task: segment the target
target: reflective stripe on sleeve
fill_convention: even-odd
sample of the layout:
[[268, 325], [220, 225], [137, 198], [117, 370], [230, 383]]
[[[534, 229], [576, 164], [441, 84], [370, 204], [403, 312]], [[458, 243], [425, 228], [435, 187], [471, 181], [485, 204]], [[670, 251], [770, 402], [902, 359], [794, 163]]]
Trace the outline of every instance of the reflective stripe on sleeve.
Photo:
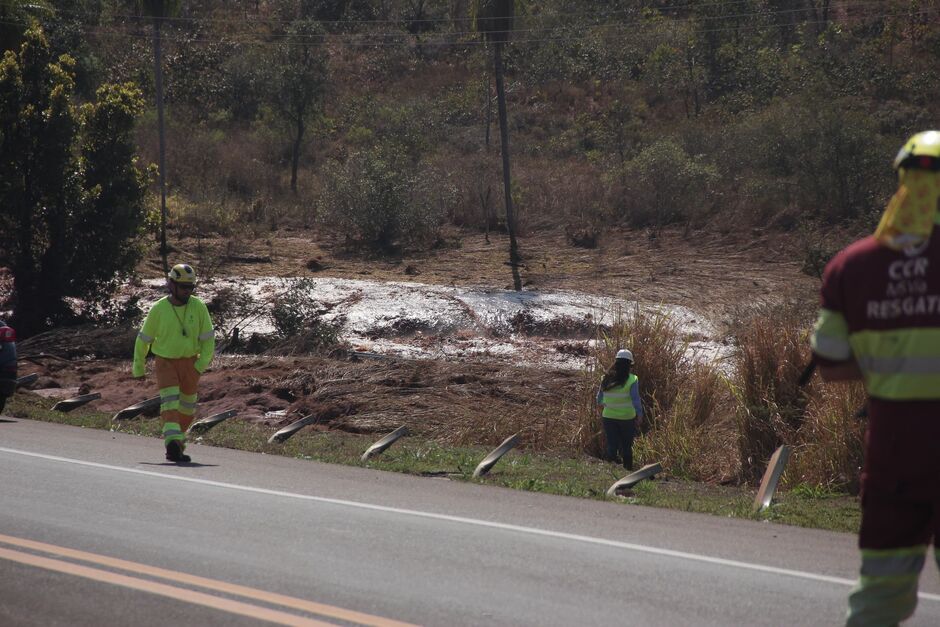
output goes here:
[[138, 339], [147, 344], [152, 344], [155, 338], [147, 335], [140, 331], [138, 334]]
[[837, 361], [843, 361], [851, 358], [851, 349], [847, 321], [842, 313], [826, 309], [821, 309], [811, 336], [811, 346], [813, 351], [820, 356]]
[[205, 341], [210, 339], [214, 337], [214, 331], [208, 331], [210, 332], [203, 333], [198, 336], [199, 341]]

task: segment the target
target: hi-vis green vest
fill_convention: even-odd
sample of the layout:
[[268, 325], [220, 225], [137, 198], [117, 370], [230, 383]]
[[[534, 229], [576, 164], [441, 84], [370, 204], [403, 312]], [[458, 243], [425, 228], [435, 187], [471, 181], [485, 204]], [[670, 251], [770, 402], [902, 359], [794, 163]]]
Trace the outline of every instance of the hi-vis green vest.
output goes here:
[[638, 382], [638, 377], [631, 373], [625, 383], [622, 387], [616, 387], [603, 391], [603, 399], [604, 407], [601, 415], [606, 418], [625, 420], [635, 419], [637, 414], [630, 392], [632, 386]]
[[148, 314], [136, 340], [132, 371], [133, 376], [137, 377], [145, 375], [145, 356], [151, 351], [158, 356], [169, 359], [174, 359], [198, 356], [194, 366], [198, 372], [203, 373], [211, 361], [215, 351], [215, 341], [213, 325], [206, 304], [199, 297], [191, 296], [188, 305], [173, 307], [167, 296], [156, 302]]

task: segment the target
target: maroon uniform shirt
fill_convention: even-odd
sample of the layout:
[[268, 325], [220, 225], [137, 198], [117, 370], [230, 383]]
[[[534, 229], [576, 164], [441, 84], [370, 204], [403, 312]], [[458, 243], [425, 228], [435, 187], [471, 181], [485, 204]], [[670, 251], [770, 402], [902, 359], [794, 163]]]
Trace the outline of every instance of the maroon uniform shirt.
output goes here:
[[[929, 242], [918, 254], [911, 255], [882, 246], [874, 237], [867, 237], [854, 243], [839, 253], [826, 267], [821, 292], [821, 304], [823, 308], [842, 313], [846, 320], [850, 334], [866, 330], [892, 330], [916, 327], [940, 327], [940, 235], [935, 231]], [[869, 419], [865, 447], [865, 466], [862, 475], [863, 498], [867, 495], [889, 500], [940, 501], [940, 401], [894, 401], [869, 397]], [[824, 364], [834, 362], [818, 356], [817, 360]]]

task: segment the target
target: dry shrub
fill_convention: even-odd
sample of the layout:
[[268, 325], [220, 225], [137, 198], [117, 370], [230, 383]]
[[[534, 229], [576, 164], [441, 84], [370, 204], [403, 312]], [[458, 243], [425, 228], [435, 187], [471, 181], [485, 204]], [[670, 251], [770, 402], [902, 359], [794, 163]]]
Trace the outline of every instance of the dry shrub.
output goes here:
[[665, 310], [649, 312], [635, 308], [628, 317], [618, 315], [613, 325], [604, 331], [594, 348], [594, 368], [584, 371], [577, 396], [577, 423], [574, 433], [581, 451], [600, 457], [605, 451], [599, 412], [595, 397], [604, 368], [613, 362], [618, 348], [630, 348], [633, 352], [645, 413], [644, 435], [635, 442], [637, 457], [645, 463], [661, 462], [669, 474], [702, 481], [725, 482], [736, 476], [739, 467], [732, 420], [720, 418], [733, 415], [733, 398], [724, 376], [714, 364], [697, 362], [692, 359], [676, 319]]
[[655, 428], [638, 441], [639, 456], [647, 463], [659, 462], [673, 475], [702, 481], [725, 482], [734, 477], [737, 470], [737, 450], [728, 444], [733, 441], [733, 424], [720, 419], [721, 412], [730, 405], [732, 399], [727, 385], [718, 369], [709, 364], [695, 364], [685, 378], [685, 385], [678, 394], [669, 411], [659, 418]]
[[640, 388], [643, 405], [650, 425], [654, 424], [658, 415], [669, 411], [692, 364], [687, 354], [687, 343], [684, 339], [678, 321], [666, 311], [642, 311], [637, 304], [626, 318], [622, 312], [618, 312], [610, 328], [603, 330], [595, 350], [596, 372], [594, 382], [595, 390], [605, 370], [614, 362], [616, 352], [622, 348], [629, 348], [634, 354], [634, 365], [632, 371], [641, 381]]
[[807, 407], [805, 419], [791, 463], [785, 475], [785, 482], [791, 486], [802, 484], [834, 490], [844, 490], [857, 495], [859, 486], [859, 473], [863, 459], [865, 421], [855, 416], [864, 404], [867, 396], [861, 383], [842, 384], [814, 385], [811, 389], [811, 398]]
[[810, 360], [805, 309], [793, 303], [775, 306], [759, 305], [735, 324], [737, 342], [732, 385], [738, 404], [736, 415], [738, 423], [738, 436], [743, 480], [750, 481], [760, 478], [773, 451], [782, 444], [794, 442], [804, 419], [807, 398], [797, 385], [802, 368]]
[[[567, 163], [562, 165], [538, 159], [521, 160], [515, 171], [523, 189], [520, 211], [530, 215], [529, 220], [530, 229], [539, 229], [566, 223], [576, 230], [598, 230], [604, 222], [604, 193], [600, 173], [588, 163]], [[534, 210], [527, 211], [528, 206]]]

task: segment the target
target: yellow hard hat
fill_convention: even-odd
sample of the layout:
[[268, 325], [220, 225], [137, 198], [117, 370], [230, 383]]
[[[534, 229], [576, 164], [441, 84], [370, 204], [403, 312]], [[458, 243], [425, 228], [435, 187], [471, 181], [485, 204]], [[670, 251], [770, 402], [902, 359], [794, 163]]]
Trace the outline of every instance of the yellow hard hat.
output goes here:
[[195, 284], [196, 280], [196, 275], [194, 270], [189, 264], [175, 264], [168, 273], [168, 279], [174, 282], [184, 284]]
[[932, 130], [916, 134], [910, 138], [900, 150], [893, 163], [894, 169], [914, 169], [940, 171], [940, 131]]

